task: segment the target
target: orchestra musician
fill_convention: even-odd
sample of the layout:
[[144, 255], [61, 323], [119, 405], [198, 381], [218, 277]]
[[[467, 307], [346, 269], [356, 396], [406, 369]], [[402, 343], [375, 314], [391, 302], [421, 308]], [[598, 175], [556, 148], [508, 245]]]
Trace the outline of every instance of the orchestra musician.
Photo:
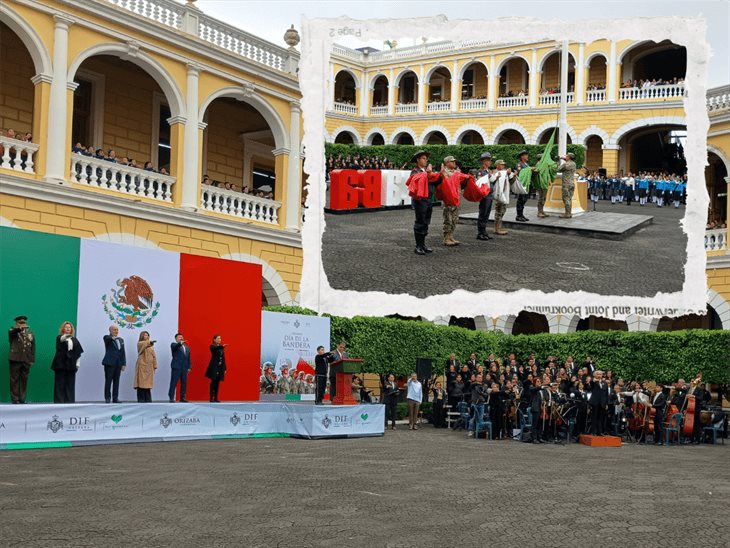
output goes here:
[[655, 409], [654, 424], [654, 444], [659, 446], [662, 442], [664, 431], [665, 410], [667, 405], [667, 395], [662, 386], [657, 385], [655, 391], [651, 406]]

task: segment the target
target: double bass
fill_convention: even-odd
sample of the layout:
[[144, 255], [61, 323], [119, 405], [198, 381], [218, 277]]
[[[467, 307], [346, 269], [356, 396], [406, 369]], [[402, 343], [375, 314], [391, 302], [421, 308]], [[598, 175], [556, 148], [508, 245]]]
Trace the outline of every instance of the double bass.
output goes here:
[[694, 430], [694, 423], [697, 419], [696, 414], [696, 398], [694, 393], [701, 379], [701, 374], [691, 381], [691, 386], [685, 398], [683, 407], [684, 419], [682, 435], [686, 437], [692, 437]]

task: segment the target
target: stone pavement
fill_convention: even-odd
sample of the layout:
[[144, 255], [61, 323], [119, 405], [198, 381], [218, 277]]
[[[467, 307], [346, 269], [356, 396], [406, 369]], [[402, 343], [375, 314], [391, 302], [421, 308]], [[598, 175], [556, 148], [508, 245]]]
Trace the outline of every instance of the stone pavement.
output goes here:
[[495, 546], [664, 547], [682, 545], [717, 547], [730, 545], [730, 445], [667, 447], [625, 445], [620, 448], [524, 444], [514, 441], [469, 440], [464, 433], [436, 430], [428, 425], [415, 432], [402, 428], [378, 438], [326, 440], [262, 439], [178, 442], [6, 452], [0, 453], [0, 543], [4, 546], [45, 547], [125, 546], [368, 547]]
[[[457, 288], [475, 292], [491, 289], [514, 291], [525, 288], [548, 292], [582, 290], [605, 295], [653, 296], [658, 292], [681, 291], [684, 278], [683, 266], [686, 260], [686, 238], [679, 224], [686, 211], [682, 208], [615, 204], [604, 201], [598, 204], [596, 211], [653, 216], [653, 222], [622, 241], [589, 238], [567, 234], [556, 234], [510, 229], [509, 234], [484, 242], [475, 239], [476, 226], [461, 224], [457, 226], [456, 239], [463, 243], [457, 247], [445, 247], [442, 242], [442, 209], [434, 208], [428, 243], [436, 252], [424, 257], [415, 255], [412, 227], [414, 215], [410, 209], [345, 215], [327, 214], [322, 249], [322, 260], [330, 285], [336, 289], [364, 291], [382, 291], [394, 294], [407, 293], [420, 297], [449, 293]], [[463, 202], [460, 214], [475, 212], [478, 204]], [[515, 216], [515, 208], [509, 208], [505, 217], [512, 221]], [[536, 200], [530, 200], [527, 206], [533, 206]]]

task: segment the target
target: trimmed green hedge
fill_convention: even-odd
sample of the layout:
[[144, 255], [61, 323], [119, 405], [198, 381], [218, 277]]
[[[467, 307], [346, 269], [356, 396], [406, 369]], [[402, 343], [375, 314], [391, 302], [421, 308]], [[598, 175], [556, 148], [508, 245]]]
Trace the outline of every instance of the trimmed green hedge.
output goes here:
[[[341, 153], [343, 157], [358, 154], [362, 156], [386, 158], [395, 164], [398, 168], [410, 160], [414, 153], [419, 150], [425, 150], [431, 153], [431, 161], [434, 167], [441, 162], [444, 157], [452, 155], [466, 168], [476, 168], [482, 166], [479, 157], [483, 152], [488, 151], [492, 154], [494, 160], [503, 159], [509, 167], [514, 168], [518, 160], [518, 153], [525, 148], [530, 153], [529, 162], [531, 166], [536, 164], [538, 154], [544, 151], [546, 145], [527, 145], [521, 144], [499, 145], [397, 145], [365, 146], [325, 143], [325, 152], [327, 156], [331, 155], [336, 157]], [[576, 165], [580, 167], [584, 165], [585, 155], [585, 148], [581, 145], [569, 144], [567, 150], [574, 153]], [[552, 152], [553, 158], [557, 158], [557, 145]]]
[[[514, 351], [519, 362], [525, 364], [531, 351], [543, 362], [548, 355], [554, 355], [562, 362], [570, 354], [579, 363], [589, 354], [600, 368], [613, 371], [616, 376], [628, 379], [653, 380], [664, 383], [676, 381], [680, 376], [690, 380], [700, 370], [706, 382], [723, 383], [730, 381], [730, 332], [719, 330], [695, 330], [660, 332], [582, 331], [568, 334], [508, 335], [498, 332], [475, 331], [457, 327], [437, 326], [428, 322], [410, 321], [376, 317], [360, 317], [348, 318], [331, 316], [331, 340], [333, 345], [342, 340], [346, 341], [351, 356], [363, 358], [368, 372], [407, 375], [415, 370], [416, 359], [420, 357], [431, 358], [434, 364], [434, 372], [438, 373], [452, 351], [462, 363], [474, 351], [482, 361], [490, 353], [503, 357]], [[307, 314], [315, 312], [295, 307], [266, 307], [267, 310]]]

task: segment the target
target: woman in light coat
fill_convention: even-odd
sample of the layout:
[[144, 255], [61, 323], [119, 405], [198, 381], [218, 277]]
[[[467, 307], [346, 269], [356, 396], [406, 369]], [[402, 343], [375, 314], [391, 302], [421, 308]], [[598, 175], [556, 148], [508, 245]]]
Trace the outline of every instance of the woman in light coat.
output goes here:
[[157, 360], [154, 345], [155, 341], [151, 340], [149, 333], [146, 331], [141, 331], [137, 347], [138, 357], [136, 363], [135, 372], [134, 387], [137, 392], [137, 401], [141, 403], [147, 403], [152, 401], [151, 390], [153, 386], [153, 381], [154, 373], [157, 368]]

